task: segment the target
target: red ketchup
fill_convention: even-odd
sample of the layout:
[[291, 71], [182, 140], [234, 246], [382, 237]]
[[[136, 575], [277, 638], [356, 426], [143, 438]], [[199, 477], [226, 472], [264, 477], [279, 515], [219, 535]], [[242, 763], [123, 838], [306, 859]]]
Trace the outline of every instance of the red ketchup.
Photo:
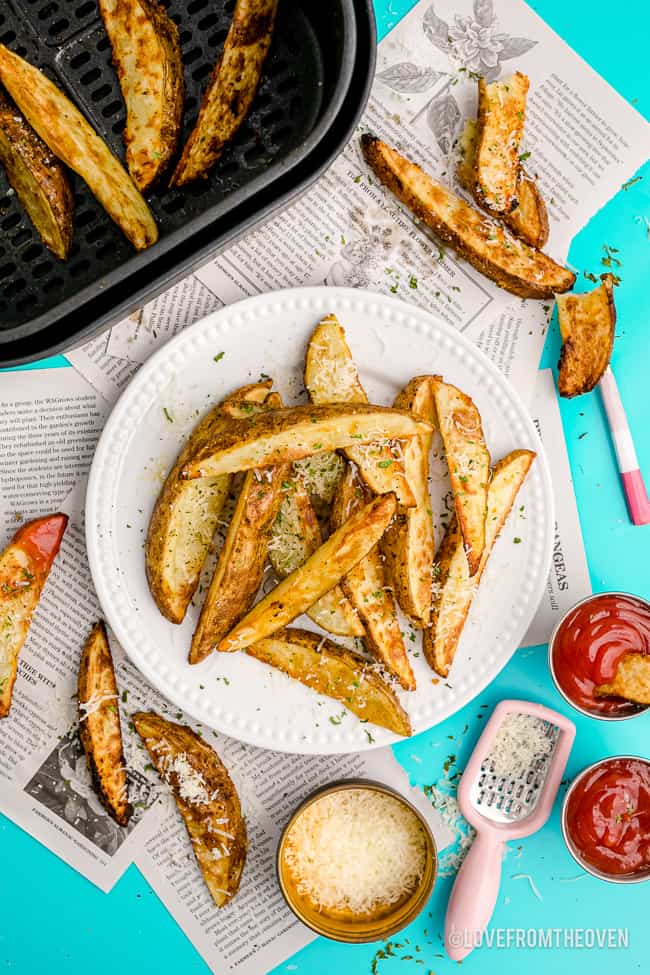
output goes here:
[[650, 762], [633, 758], [612, 758], [601, 763], [578, 780], [569, 797], [566, 814], [567, 831], [579, 855], [586, 863], [610, 875], [633, 875], [650, 869]]
[[614, 594], [605, 594], [595, 596], [577, 607], [564, 620], [553, 639], [552, 660], [556, 680], [567, 697], [579, 707], [594, 714], [621, 716], [636, 713], [642, 707], [617, 697], [598, 697], [595, 693], [596, 686], [613, 680], [621, 657], [630, 652], [650, 653], [650, 607], [641, 600], [631, 596]]

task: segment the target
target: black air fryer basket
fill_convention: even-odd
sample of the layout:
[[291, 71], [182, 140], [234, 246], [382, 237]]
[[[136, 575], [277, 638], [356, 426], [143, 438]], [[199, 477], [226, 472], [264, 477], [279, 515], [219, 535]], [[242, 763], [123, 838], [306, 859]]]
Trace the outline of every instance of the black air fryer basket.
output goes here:
[[[325, 170], [349, 139], [366, 101], [373, 74], [376, 42], [371, 0], [280, 0], [274, 40], [250, 115], [208, 178], [179, 189], [168, 190], [165, 180], [147, 196], [160, 230], [160, 240], [146, 251], [137, 254], [79, 177], [75, 176], [75, 238], [69, 262], [58, 261], [41, 242], [0, 170], [0, 365], [8, 366], [32, 360], [81, 344], [154, 297], [306, 189]], [[72, 98], [122, 162], [125, 111], [106, 36], [94, 0], [0, 0], [0, 42], [42, 69]], [[168, 0], [166, 9], [179, 27], [186, 83], [184, 142], [196, 118], [201, 94], [225, 39], [236, 0]]]

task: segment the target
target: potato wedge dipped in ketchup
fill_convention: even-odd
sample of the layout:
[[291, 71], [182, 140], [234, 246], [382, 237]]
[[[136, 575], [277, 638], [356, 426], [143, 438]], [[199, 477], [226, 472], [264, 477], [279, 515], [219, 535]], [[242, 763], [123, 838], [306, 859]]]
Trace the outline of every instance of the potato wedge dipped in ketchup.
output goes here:
[[19, 654], [26, 639], [34, 612], [38, 604], [42, 590], [60, 546], [68, 521], [68, 515], [57, 513], [27, 522], [20, 527], [9, 544], [0, 555], [0, 718], [8, 716], [10, 710], [14, 683], [16, 678]]

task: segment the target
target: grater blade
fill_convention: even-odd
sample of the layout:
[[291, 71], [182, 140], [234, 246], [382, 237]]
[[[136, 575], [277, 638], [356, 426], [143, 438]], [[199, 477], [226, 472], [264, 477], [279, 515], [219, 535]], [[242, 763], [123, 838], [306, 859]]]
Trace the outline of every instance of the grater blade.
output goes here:
[[513, 778], [495, 774], [493, 752], [488, 753], [481, 764], [479, 773], [472, 783], [469, 794], [469, 801], [483, 817], [497, 823], [511, 823], [521, 820], [531, 813], [537, 804], [543, 786], [550, 768], [560, 735], [560, 727], [540, 718], [534, 718], [540, 729], [551, 742], [551, 747], [546, 754], [536, 756], [530, 765]]

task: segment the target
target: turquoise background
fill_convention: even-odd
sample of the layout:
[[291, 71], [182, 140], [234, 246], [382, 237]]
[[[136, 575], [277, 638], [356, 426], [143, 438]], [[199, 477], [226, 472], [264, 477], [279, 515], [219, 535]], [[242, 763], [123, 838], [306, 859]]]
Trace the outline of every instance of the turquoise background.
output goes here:
[[[10, 822], [0, 817], [0, 966], [23, 975], [48, 971], [114, 975], [117, 967], [145, 973], [207, 975], [207, 967], [133, 866], [105, 896]], [[547, 827], [509, 852], [504, 862], [502, 888], [492, 924], [504, 927], [629, 927], [629, 948], [612, 951], [501, 950], [481, 948], [462, 964], [467, 973], [518, 975], [523, 965], [528, 975], [554, 970], [563, 973], [588, 966], [592, 975], [648, 969], [648, 886], [610, 886], [581, 873], [561, 843], [557, 806]], [[613, 362], [634, 435], [642, 469], [650, 482], [650, 413], [648, 392], [646, 323], [650, 318], [650, 289], [647, 284], [650, 239], [638, 216], [650, 216], [650, 166], [644, 167], [644, 179], [616, 197], [574, 242], [570, 261], [577, 268], [599, 273], [603, 244], [618, 248], [623, 282], [617, 293], [619, 324]], [[623, 589], [650, 597], [647, 567], [650, 528], [636, 528], [629, 524], [598, 393], [560, 404], [594, 590]], [[536, 0], [530, 5], [628, 100], [650, 119], [650, 91], [646, 71], [650, 34], [647, 0], [628, 0], [616, 5], [609, 0]], [[504, 697], [527, 697], [567, 712], [548, 677], [545, 648], [518, 651], [509, 665], [478, 700], [437, 728], [394, 749], [416, 784], [437, 782], [448, 754], [456, 754], [456, 767], [462, 770], [481, 728], [480, 716]], [[456, 967], [442, 955], [441, 933], [451, 880], [439, 881], [427, 911], [396, 940], [403, 946], [392, 959], [376, 955], [378, 946], [345, 947], [319, 939], [274, 971], [329, 975], [332, 970], [403, 975], [443, 975]], [[627, 752], [649, 755], [650, 715], [612, 726], [570, 714], [577, 722], [577, 738], [567, 771], [570, 778], [585, 765], [605, 755]], [[380, 38], [414, 5], [414, 0], [375, 0]], [[550, 330], [543, 365], [555, 364], [560, 344], [555, 326]], [[543, 900], [536, 899], [526, 879], [512, 879], [517, 874], [531, 874]]]

